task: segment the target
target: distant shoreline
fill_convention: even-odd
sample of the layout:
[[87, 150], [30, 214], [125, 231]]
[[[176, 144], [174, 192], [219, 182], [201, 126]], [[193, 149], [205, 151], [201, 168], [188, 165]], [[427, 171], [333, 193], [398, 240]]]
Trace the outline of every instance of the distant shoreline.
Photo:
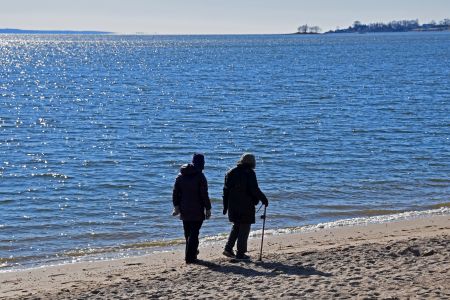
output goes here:
[[450, 32], [450, 28], [448, 29], [420, 29], [404, 31], [346, 31], [348, 30], [332, 31], [326, 32], [320, 34], [327, 34], [325, 35], [332, 34], [340, 34], [344, 33], [351, 34], [359, 34], [388, 33], [413, 33], [432, 32]]
[[444, 19], [438, 23], [434, 21], [428, 23], [420, 24], [418, 19], [413, 20], [408, 20], [392, 21], [388, 23], [381, 23], [381, 22], [366, 24], [362, 23], [359, 21], [355, 21], [352, 26], [347, 27], [349, 28], [332, 30], [325, 32], [326, 34], [333, 33], [358, 33], [362, 34], [367, 33], [376, 33], [399, 32], [437, 32], [450, 31], [450, 19]]
[[403, 31], [399, 32], [395, 31], [372, 32], [334, 32], [314, 33], [297, 33], [299, 32], [283, 34], [281, 35], [307, 35], [305, 36], [314, 35], [331, 35], [352, 34], [385, 34], [406, 33], [433, 33], [446, 32], [450, 32], [450, 28], [449, 30], [421, 30]]
[[70, 35], [71, 34], [75, 35], [79, 34], [84, 35], [100, 35], [113, 34], [113, 32], [101, 31], [89, 31], [91, 30], [86, 31], [64, 30], [26, 30], [18, 29], [6, 28], [4, 29], [0, 29], [0, 34], [66, 34]]

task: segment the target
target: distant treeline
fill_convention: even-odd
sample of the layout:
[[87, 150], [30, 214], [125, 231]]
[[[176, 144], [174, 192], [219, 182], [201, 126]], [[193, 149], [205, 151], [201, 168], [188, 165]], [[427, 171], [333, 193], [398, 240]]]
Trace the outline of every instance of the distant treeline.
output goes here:
[[445, 31], [450, 30], [450, 19], [445, 19], [439, 22], [431, 21], [430, 23], [420, 24], [418, 19], [414, 20], [410, 20], [392, 21], [386, 24], [384, 23], [376, 23], [364, 24], [359, 21], [355, 21], [352, 26], [345, 29], [340, 29], [332, 30], [325, 33], [367, 33], [374, 32], [372, 33], [381, 32], [398, 32], [421, 31]]
[[297, 28], [297, 34], [317, 34], [321, 32], [321, 28], [318, 26], [310, 26], [306, 24], [304, 25], [302, 25]]

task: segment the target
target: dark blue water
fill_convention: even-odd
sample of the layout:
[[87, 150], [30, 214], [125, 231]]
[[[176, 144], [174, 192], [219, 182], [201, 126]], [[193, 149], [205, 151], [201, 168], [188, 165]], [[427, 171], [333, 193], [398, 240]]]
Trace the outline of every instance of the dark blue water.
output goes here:
[[206, 173], [213, 202], [213, 217], [202, 229], [202, 236], [227, 232], [229, 224], [221, 214], [221, 192], [224, 174], [245, 150], [256, 153], [259, 184], [270, 200], [268, 226], [278, 228], [409, 210], [423, 210], [450, 201], [450, 33], [416, 33], [412, 34], [288, 36], [28, 36], [0, 35], [0, 265], [6, 266], [66, 257], [118, 247], [123, 249], [180, 238], [182, 234], [179, 220], [170, 217], [172, 185], [180, 165], [189, 161], [193, 152], [203, 152], [206, 157]]

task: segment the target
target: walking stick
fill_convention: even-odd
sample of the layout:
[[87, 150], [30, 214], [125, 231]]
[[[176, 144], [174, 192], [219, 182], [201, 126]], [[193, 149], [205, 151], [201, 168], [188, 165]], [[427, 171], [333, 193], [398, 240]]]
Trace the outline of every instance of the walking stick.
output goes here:
[[258, 261], [262, 261], [262, 252], [263, 248], [264, 234], [265, 229], [266, 213], [266, 205], [264, 208], [264, 213], [261, 217], [261, 219], [263, 219], [262, 237], [261, 242], [260, 253]]

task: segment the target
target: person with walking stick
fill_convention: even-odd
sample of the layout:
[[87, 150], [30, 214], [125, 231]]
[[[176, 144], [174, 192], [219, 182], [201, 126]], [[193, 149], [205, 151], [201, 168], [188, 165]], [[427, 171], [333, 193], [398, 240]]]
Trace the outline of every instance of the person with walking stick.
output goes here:
[[[261, 201], [267, 208], [268, 204], [268, 199], [259, 188], [255, 172], [256, 162], [255, 156], [250, 153], [244, 153], [238, 162], [236, 167], [227, 172], [225, 179], [223, 190], [223, 213], [225, 216], [228, 212], [228, 219], [233, 225], [224, 250], [223, 255], [240, 260], [249, 260], [250, 256], [246, 255], [248, 238], [251, 228], [251, 224], [255, 224], [255, 206]], [[237, 241], [237, 252], [232, 251]]]

